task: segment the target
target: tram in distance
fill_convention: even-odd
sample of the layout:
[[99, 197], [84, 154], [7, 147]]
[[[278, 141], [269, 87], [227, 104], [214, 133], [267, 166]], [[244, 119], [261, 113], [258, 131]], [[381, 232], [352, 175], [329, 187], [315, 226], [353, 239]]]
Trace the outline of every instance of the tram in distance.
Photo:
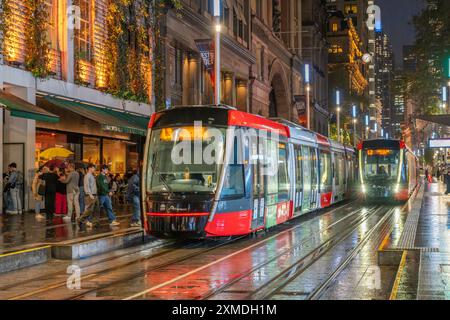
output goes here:
[[414, 153], [407, 147], [404, 141], [387, 139], [377, 139], [364, 141], [358, 145], [359, 172], [361, 187], [361, 194], [368, 200], [382, 200], [407, 201], [418, 185], [418, 160]]
[[[323, 136], [281, 119], [271, 120], [224, 106], [189, 106], [177, 107], [153, 114], [150, 120], [144, 157], [144, 167], [142, 177], [144, 224], [147, 234], [164, 238], [202, 238], [246, 235], [284, 223], [293, 218], [315, 210], [328, 207], [349, 197], [351, 187], [357, 174], [355, 168], [355, 149], [334, 142]], [[202, 161], [202, 152], [207, 155], [214, 148], [213, 156], [224, 161]], [[187, 150], [180, 151], [180, 146], [192, 147], [193, 153]], [[267, 170], [271, 165], [276, 157], [275, 170]], [[174, 158], [174, 154], [188, 161], [182, 162]]]

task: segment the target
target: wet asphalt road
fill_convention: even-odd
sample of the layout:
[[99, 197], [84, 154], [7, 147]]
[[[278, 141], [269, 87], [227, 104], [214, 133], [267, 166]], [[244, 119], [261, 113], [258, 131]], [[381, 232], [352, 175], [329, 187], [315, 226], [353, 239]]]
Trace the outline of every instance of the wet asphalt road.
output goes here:
[[[379, 268], [377, 262], [377, 249], [387, 234], [394, 230], [401, 230], [407, 211], [398, 206], [376, 204], [364, 205], [360, 202], [352, 202], [324, 211], [307, 215], [254, 237], [203, 241], [178, 242], [159, 240], [143, 246], [120, 250], [85, 260], [72, 262], [53, 260], [45, 264], [0, 275], [0, 299], [86, 299], [90, 300], [103, 299], [289, 299], [301, 300], [308, 299], [388, 299], [398, 268], [390, 267]], [[67, 287], [67, 267], [72, 264], [81, 269], [80, 289]]]

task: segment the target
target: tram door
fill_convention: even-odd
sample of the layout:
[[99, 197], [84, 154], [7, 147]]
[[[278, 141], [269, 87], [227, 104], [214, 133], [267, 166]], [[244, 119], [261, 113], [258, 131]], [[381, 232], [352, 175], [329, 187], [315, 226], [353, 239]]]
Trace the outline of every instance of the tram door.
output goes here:
[[303, 175], [303, 191], [302, 208], [302, 212], [308, 212], [311, 208], [311, 202], [312, 196], [311, 198], [312, 184], [312, 174], [311, 176], [312, 168], [312, 159], [309, 147], [303, 146], [301, 148], [302, 159]]
[[318, 196], [319, 188], [318, 171], [319, 173], [318, 164], [318, 156], [317, 152], [318, 150], [314, 148], [308, 148], [310, 149], [311, 157], [311, 176], [312, 180], [311, 187], [311, 208], [314, 209], [318, 208]]
[[295, 185], [295, 197], [294, 210], [294, 214], [299, 213], [302, 211], [303, 189], [303, 169], [302, 152], [300, 147], [294, 146], [295, 171], [296, 172]]
[[264, 173], [263, 155], [265, 154], [265, 145], [266, 141], [257, 137], [253, 137], [255, 138], [250, 139], [251, 149], [252, 170], [253, 178], [253, 205], [252, 226], [252, 230], [258, 229], [264, 227], [265, 219], [265, 193], [266, 177]]

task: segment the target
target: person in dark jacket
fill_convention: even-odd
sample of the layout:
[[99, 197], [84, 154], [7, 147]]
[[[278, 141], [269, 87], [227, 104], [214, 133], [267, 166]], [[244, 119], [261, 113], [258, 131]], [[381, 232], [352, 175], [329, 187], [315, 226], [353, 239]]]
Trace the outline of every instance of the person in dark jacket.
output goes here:
[[450, 169], [447, 169], [444, 174], [444, 182], [446, 185], [446, 190], [445, 195], [448, 195], [450, 192]]
[[102, 207], [106, 210], [109, 221], [111, 226], [117, 226], [120, 224], [117, 220], [115, 215], [113, 211], [111, 198], [112, 194], [111, 189], [110, 191], [109, 181], [108, 177], [109, 169], [107, 165], [103, 165], [101, 169], [101, 173], [97, 176], [97, 190], [99, 199], [100, 207]]
[[133, 176], [129, 179], [128, 184], [127, 194], [127, 198], [133, 205], [133, 213], [130, 226], [133, 227], [141, 227], [141, 217], [140, 194], [140, 181], [139, 172], [136, 170], [133, 171]]
[[45, 193], [44, 197], [46, 214], [47, 215], [47, 219], [51, 219], [55, 213], [56, 188], [57, 183], [59, 178], [58, 174], [55, 171], [55, 166], [49, 166], [49, 172], [41, 174], [41, 178], [45, 183]]
[[57, 181], [56, 186], [56, 204], [55, 213], [58, 215], [64, 215], [64, 217], [67, 213], [67, 191], [66, 184], [65, 184], [60, 180], [65, 179], [65, 174], [64, 174], [62, 169], [58, 168], [56, 172], [59, 178]]

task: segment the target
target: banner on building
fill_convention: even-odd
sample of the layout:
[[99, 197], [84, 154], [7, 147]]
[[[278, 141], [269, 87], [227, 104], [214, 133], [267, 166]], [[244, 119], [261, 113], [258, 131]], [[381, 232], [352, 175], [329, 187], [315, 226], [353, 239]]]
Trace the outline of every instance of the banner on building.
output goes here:
[[196, 45], [199, 51], [204, 65], [206, 69], [210, 76], [213, 90], [214, 93], [215, 91], [215, 45], [213, 40], [209, 39], [201, 39], [199, 40], [195, 40]]
[[294, 98], [294, 107], [297, 111], [298, 115], [298, 120], [301, 125], [306, 127], [307, 125], [306, 103], [306, 95], [295, 95]]

